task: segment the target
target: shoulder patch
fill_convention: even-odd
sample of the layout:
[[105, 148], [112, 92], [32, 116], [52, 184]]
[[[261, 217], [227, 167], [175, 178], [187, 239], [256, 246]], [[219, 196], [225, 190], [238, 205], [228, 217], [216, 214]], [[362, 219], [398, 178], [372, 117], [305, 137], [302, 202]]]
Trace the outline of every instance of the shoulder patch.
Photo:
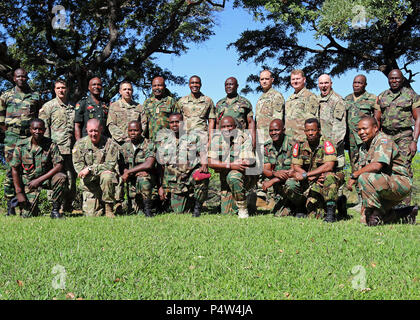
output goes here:
[[297, 158], [296, 157], [298, 156], [299, 152], [299, 143], [296, 143], [293, 148], [293, 157]]
[[75, 110], [78, 110], [80, 107], [80, 103], [77, 103], [75, 106]]
[[387, 138], [382, 138], [381, 140], [381, 144], [387, 144], [388, 140]]
[[335, 153], [335, 149], [331, 142], [329, 141], [325, 141], [324, 144], [324, 149], [326, 153], [327, 154], [329, 155]]

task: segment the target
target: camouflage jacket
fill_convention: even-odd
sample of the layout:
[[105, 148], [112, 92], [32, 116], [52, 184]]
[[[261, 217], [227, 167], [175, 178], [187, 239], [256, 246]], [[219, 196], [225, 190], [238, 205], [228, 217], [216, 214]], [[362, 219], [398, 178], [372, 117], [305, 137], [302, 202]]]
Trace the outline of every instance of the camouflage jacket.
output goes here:
[[378, 102], [381, 113], [381, 128], [394, 134], [400, 131], [411, 129], [414, 123], [412, 113], [414, 109], [420, 107], [420, 97], [415, 91], [410, 88], [403, 87], [398, 93], [394, 93], [389, 89], [381, 93], [378, 97]]
[[156, 137], [159, 130], [163, 128], [169, 128], [169, 115], [174, 112], [177, 111], [175, 107], [176, 102], [174, 98], [168, 95], [159, 100], [153, 96], [145, 100], [143, 105], [141, 117], [142, 117], [142, 122], [144, 122], [143, 128], [148, 132], [148, 138], [154, 141]]
[[284, 120], [285, 101], [282, 94], [274, 89], [275, 88], [270, 88], [267, 92], [263, 93], [258, 100], [256, 106], [256, 121], [257, 129], [260, 129], [264, 130], [266, 135], [268, 135], [269, 124], [273, 119], [277, 119]]
[[345, 98], [347, 114], [347, 124], [349, 132], [350, 138], [350, 145], [354, 141], [355, 145], [359, 145], [363, 142], [358, 135], [358, 123], [364, 115], [370, 116], [374, 116], [374, 111], [376, 108], [376, 95], [366, 92], [357, 98], [352, 94], [347, 95]]
[[397, 144], [393, 141], [391, 137], [382, 132], [378, 132], [378, 133], [373, 139], [370, 144], [369, 149], [366, 144], [361, 144], [359, 151], [359, 161], [357, 170], [358, 170], [370, 163], [377, 162], [384, 164], [386, 164], [380, 172], [388, 175], [395, 174], [410, 177], [409, 170], [405, 163], [404, 159], [401, 155], [398, 148]]
[[293, 144], [289, 137], [284, 136], [283, 143], [278, 149], [270, 138], [264, 145], [264, 164], [270, 163], [273, 171], [285, 170], [289, 170], [291, 168]]
[[111, 104], [109, 110], [107, 121], [108, 130], [112, 138], [121, 145], [125, 142], [128, 137], [128, 123], [134, 120], [141, 121], [141, 106], [135, 102], [127, 103], [120, 99], [119, 100]]
[[237, 134], [229, 139], [226, 139], [220, 131], [214, 134], [211, 140], [210, 149], [208, 153], [208, 157], [219, 161], [227, 163], [231, 163], [237, 160], [245, 160], [247, 159], [255, 161], [255, 155], [253, 151], [252, 144], [252, 139], [248, 133], [236, 128]]
[[70, 155], [71, 153], [74, 142], [74, 123], [75, 111], [73, 106], [69, 104], [64, 104], [59, 98], [55, 98], [44, 104], [39, 112], [39, 118], [44, 120], [46, 128], [45, 137], [49, 137], [57, 144], [61, 154], [64, 155]]
[[346, 107], [344, 101], [340, 95], [339, 95], [332, 90], [326, 97], [318, 96], [320, 107], [320, 115], [321, 133], [323, 137], [328, 137], [335, 146], [338, 146], [342, 141], [343, 143], [345, 137], [347, 128], [346, 123]]
[[10, 135], [17, 137], [30, 137], [29, 124], [30, 120], [37, 117], [40, 106], [40, 96], [38, 92], [21, 93], [17, 91], [16, 87], [15, 87], [3, 93], [0, 97], [0, 125], [5, 125], [7, 126], [5, 143], [7, 144], [7, 136]]
[[78, 173], [87, 167], [90, 167], [92, 175], [99, 175], [103, 172], [108, 170], [114, 173], [117, 164], [120, 151], [120, 146], [110, 138], [102, 136], [97, 146], [91, 142], [89, 135], [85, 137], [80, 139], [76, 142], [72, 152], [73, 165], [76, 172]]
[[136, 166], [140, 164], [145, 162], [147, 158], [152, 157], [156, 157], [156, 151], [155, 144], [148, 139], [141, 137], [141, 141], [136, 145], [131, 141], [126, 141], [121, 147], [121, 154], [124, 161], [124, 168], [131, 169]]
[[219, 122], [219, 129], [220, 127], [220, 121], [223, 117], [228, 116], [233, 117], [236, 121], [239, 129], [248, 129], [248, 122], [247, 117], [253, 117], [252, 105], [249, 100], [239, 95], [238, 95], [231, 100], [226, 97], [218, 101], [216, 105], [216, 115]]
[[[88, 120], [95, 118], [100, 121], [104, 129], [106, 128], [106, 124], [108, 112], [108, 108], [106, 104], [102, 101], [98, 104], [94, 101], [90, 94], [89, 96], [83, 97], [80, 101], [76, 103], [75, 110], [75, 116], [74, 123], [82, 123], [82, 137], [88, 136], [87, 135], [86, 127]], [[103, 134], [107, 134], [104, 130]]]
[[304, 124], [305, 120], [311, 118], [315, 118], [319, 119], [319, 103], [317, 98], [315, 94], [310, 91], [306, 88], [302, 88], [298, 93], [293, 93], [288, 99], [285, 104], [285, 122], [286, 134], [291, 140], [296, 141], [306, 141], [306, 136], [304, 132]]
[[301, 166], [303, 170], [307, 172], [311, 171], [319, 167], [324, 163], [333, 161], [337, 163], [337, 153], [335, 147], [332, 142], [326, 140], [321, 137], [318, 145], [315, 150], [312, 150], [307, 139], [303, 142], [299, 142], [294, 145], [293, 149], [292, 160], [292, 164]]
[[187, 132], [193, 129], [207, 132], [208, 128], [207, 120], [216, 118], [215, 107], [212, 99], [202, 94], [197, 100], [191, 93], [190, 95], [180, 98], [176, 104], [176, 108], [179, 112], [183, 114], [184, 120], [184, 127]]
[[174, 193], [183, 193], [188, 191], [188, 187], [191, 175], [196, 170], [201, 166], [201, 157], [206, 155], [207, 144], [203, 143], [200, 135], [192, 131], [177, 138], [173, 132], [168, 131], [166, 135], [162, 135], [156, 140], [157, 154], [157, 160], [164, 168], [163, 187], [169, 189]]
[[41, 144], [35, 149], [32, 146], [32, 137], [28, 137], [18, 142], [14, 150], [12, 161], [10, 162], [10, 166], [17, 168], [21, 175], [23, 184], [26, 185], [31, 181], [47, 173], [57, 165], [64, 161], [60, 153], [57, 145], [49, 138], [44, 138]]

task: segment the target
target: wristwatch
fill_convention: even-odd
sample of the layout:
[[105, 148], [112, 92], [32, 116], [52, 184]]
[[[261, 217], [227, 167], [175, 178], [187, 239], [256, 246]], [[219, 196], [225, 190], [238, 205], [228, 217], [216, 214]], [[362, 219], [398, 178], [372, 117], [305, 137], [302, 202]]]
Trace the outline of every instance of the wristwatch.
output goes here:
[[302, 176], [305, 180], [307, 177], [307, 172], [303, 172], [302, 175]]

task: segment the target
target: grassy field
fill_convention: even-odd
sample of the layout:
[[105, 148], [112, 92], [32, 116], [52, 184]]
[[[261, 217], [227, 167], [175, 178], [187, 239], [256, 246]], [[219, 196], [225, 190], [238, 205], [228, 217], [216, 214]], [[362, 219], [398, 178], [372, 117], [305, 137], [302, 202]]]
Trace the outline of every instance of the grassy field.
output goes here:
[[[47, 216], [25, 219], [0, 215], [0, 299], [240, 299], [273, 299], [277, 300], [326, 299], [420, 299], [420, 270], [419, 251], [420, 225], [389, 225], [370, 228], [359, 223], [359, 213], [350, 210], [351, 220], [328, 224], [313, 219], [275, 218], [267, 213], [240, 220], [234, 216], [206, 214], [196, 220], [189, 215], [162, 214], [150, 219], [140, 216], [121, 216], [114, 219], [101, 218], [71, 217], [61, 221], [52, 220]], [[414, 162], [415, 186], [419, 187], [420, 161], [418, 155]], [[413, 197], [418, 200], [418, 193]]]

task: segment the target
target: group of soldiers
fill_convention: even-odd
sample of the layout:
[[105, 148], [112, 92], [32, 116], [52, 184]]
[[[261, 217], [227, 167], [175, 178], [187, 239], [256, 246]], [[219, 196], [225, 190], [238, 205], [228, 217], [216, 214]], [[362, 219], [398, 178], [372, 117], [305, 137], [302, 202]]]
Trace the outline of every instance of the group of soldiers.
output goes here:
[[268, 69], [260, 72], [260, 84], [263, 92], [255, 107], [255, 116], [250, 101], [238, 94], [238, 80], [231, 76], [224, 82], [226, 97], [215, 103], [201, 92], [202, 81], [196, 74], [189, 79], [190, 94], [176, 101], [166, 87], [164, 77], [158, 76], [152, 80], [152, 95], [141, 105], [133, 100], [133, 85], [126, 80], [119, 84], [120, 99], [108, 105], [101, 99], [102, 81], [97, 76], [89, 80], [88, 94], [73, 106], [69, 101], [67, 82], [58, 78], [54, 83], [55, 98], [42, 105], [39, 95], [28, 86], [28, 73], [21, 68], [14, 71], [14, 87], [0, 96], [0, 128], [4, 134], [6, 169], [4, 192], [7, 203], [7, 215], [14, 215], [18, 206], [22, 217], [37, 215], [39, 194], [43, 188], [50, 189], [49, 198], [52, 203], [51, 218], [63, 218], [63, 212], [72, 212], [74, 200], [77, 193], [76, 180], [80, 180], [83, 201], [82, 208], [85, 215], [114, 217], [115, 213], [127, 211], [153, 216], [156, 208], [180, 213], [192, 212], [193, 217], [199, 217], [208, 195], [211, 167], [220, 177], [220, 212], [226, 214], [237, 214], [239, 218], [247, 218], [259, 203], [275, 198], [274, 216], [318, 217], [330, 222], [348, 218], [343, 190], [345, 183], [345, 148], [349, 151], [352, 173], [347, 184], [348, 190], [356, 187], [363, 222], [369, 225], [400, 221], [415, 223], [417, 206], [395, 207], [402, 202], [409, 204], [413, 176], [411, 162], [417, 150], [417, 142], [420, 132], [420, 98], [414, 91], [404, 85], [404, 77], [399, 69], [392, 70], [388, 77], [390, 88], [377, 97], [366, 91], [367, 81], [365, 75], [357, 75], [353, 82], [353, 93], [343, 98], [333, 90], [330, 75], [324, 74], [318, 78], [319, 96], [306, 89], [306, 79], [302, 70], [293, 70], [289, 79], [294, 92], [286, 101], [281, 93], [273, 88], [274, 76]]

